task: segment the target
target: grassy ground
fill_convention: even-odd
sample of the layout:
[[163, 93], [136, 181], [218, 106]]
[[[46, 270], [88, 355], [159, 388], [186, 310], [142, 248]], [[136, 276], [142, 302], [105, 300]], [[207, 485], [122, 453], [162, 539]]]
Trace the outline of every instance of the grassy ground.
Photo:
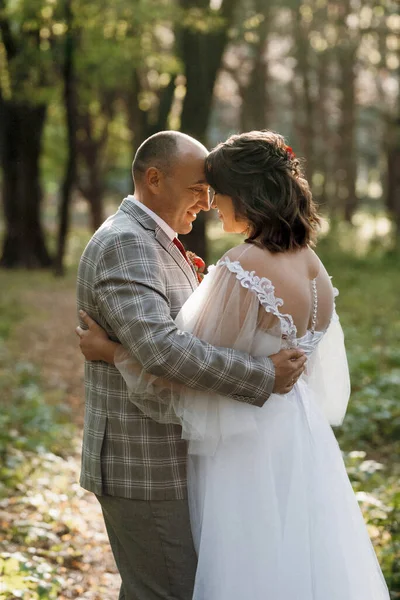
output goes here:
[[83, 413], [83, 361], [78, 351], [75, 333], [75, 279], [72, 271], [65, 279], [56, 279], [46, 272], [0, 272], [0, 287], [8, 293], [0, 299], [0, 393], [6, 408], [0, 415], [0, 600], [22, 598], [26, 600], [79, 598], [91, 600], [110, 600], [118, 596], [119, 579], [109, 547], [98, 504], [92, 495], [84, 492], [78, 485], [80, 435]]
[[[82, 363], [75, 338], [74, 271], [72, 265], [66, 279], [55, 279], [48, 273], [0, 272], [0, 288], [8, 292], [0, 298], [0, 390], [5, 408], [0, 416], [0, 540], [0, 574], [4, 575], [0, 588], [0, 600], [22, 597], [26, 600], [76, 598], [107, 600], [117, 596], [118, 581], [97, 505], [77, 484], [79, 469], [78, 440], [82, 423]], [[393, 597], [400, 598], [399, 483], [399, 462], [400, 306], [398, 300], [400, 285], [399, 258], [376, 252], [363, 257], [330, 239], [320, 243], [319, 252], [340, 291], [338, 309], [346, 336], [353, 391], [345, 423], [336, 433], [345, 455], [346, 463]], [[218, 230], [210, 229], [214, 262], [229, 247], [240, 241], [236, 236], [221, 237]], [[71, 241], [69, 264], [74, 265], [88, 234], [78, 231]]]

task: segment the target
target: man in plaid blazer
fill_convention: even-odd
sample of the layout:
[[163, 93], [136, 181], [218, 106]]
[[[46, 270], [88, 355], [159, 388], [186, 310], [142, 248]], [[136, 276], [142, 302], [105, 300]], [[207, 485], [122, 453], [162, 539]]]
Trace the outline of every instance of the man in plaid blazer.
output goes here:
[[[204, 173], [204, 160], [208, 151], [193, 138], [174, 132], [161, 132], [145, 141], [137, 152], [133, 165], [135, 195], [125, 199], [116, 213], [108, 219], [89, 241], [80, 261], [77, 286], [78, 308], [84, 310], [104, 328], [111, 339], [121, 342], [148, 372], [174, 380], [197, 389], [212, 389], [237, 400], [262, 406], [273, 391], [287, 391], [303, 368], [304, 358], [296, 351], [285, 351], [272, 359], [254, 358], [231, 349], [215, 348], [176, 328], [174, 318], [198, 284], [196, 275], [175, 233], [188, 234], [198, 213], [209, 208], [208, 188]], [[101, 505], [111, 545], [122, 580], [119, 598], [127, 600], [191, 600], [197, 559], [191, 537], [186, 492], [186, 444], [177, 425], [156, 423], [142, 414], [129, 399], [123, 378], [113, 365], [101, 361], [85, 362], [85, 387], [86, 393], [81, 482], [84, 488], [95, 493]]]

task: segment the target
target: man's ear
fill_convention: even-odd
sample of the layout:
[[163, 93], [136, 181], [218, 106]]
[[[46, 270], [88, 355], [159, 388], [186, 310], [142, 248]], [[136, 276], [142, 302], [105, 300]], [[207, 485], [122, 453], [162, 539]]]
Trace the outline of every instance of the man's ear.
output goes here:
[[158, 195], [160, 192], [160, 186], [162, 179], [163, 175], [161, 171], [155, 167], [151, 167], [146, 170], [145, 175], [145, 180], [148, 187], [152, 192], [153, 194]]

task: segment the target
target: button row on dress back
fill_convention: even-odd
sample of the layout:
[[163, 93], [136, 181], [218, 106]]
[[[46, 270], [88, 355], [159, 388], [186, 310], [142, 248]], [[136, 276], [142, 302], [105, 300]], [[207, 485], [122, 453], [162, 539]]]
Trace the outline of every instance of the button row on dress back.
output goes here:
[[311, 283], [312, 284], [313, 302], [313, 308], [311, 326], [311, 333], [314, 334], [317, 320], [318, 300], [317, 292], [316, 279], [313, 279]]

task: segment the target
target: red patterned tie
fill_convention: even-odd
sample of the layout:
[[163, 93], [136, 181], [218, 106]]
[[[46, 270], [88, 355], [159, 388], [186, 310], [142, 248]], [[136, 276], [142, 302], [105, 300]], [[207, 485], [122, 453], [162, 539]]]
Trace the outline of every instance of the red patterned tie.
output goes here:
[[189, 265], [190, 263], [186, 253], [185, 249], [183, 245], [178, 238], [175, 237], [173, 240], [174, 245], [176, 246], [183, 256], [188, 263]]

